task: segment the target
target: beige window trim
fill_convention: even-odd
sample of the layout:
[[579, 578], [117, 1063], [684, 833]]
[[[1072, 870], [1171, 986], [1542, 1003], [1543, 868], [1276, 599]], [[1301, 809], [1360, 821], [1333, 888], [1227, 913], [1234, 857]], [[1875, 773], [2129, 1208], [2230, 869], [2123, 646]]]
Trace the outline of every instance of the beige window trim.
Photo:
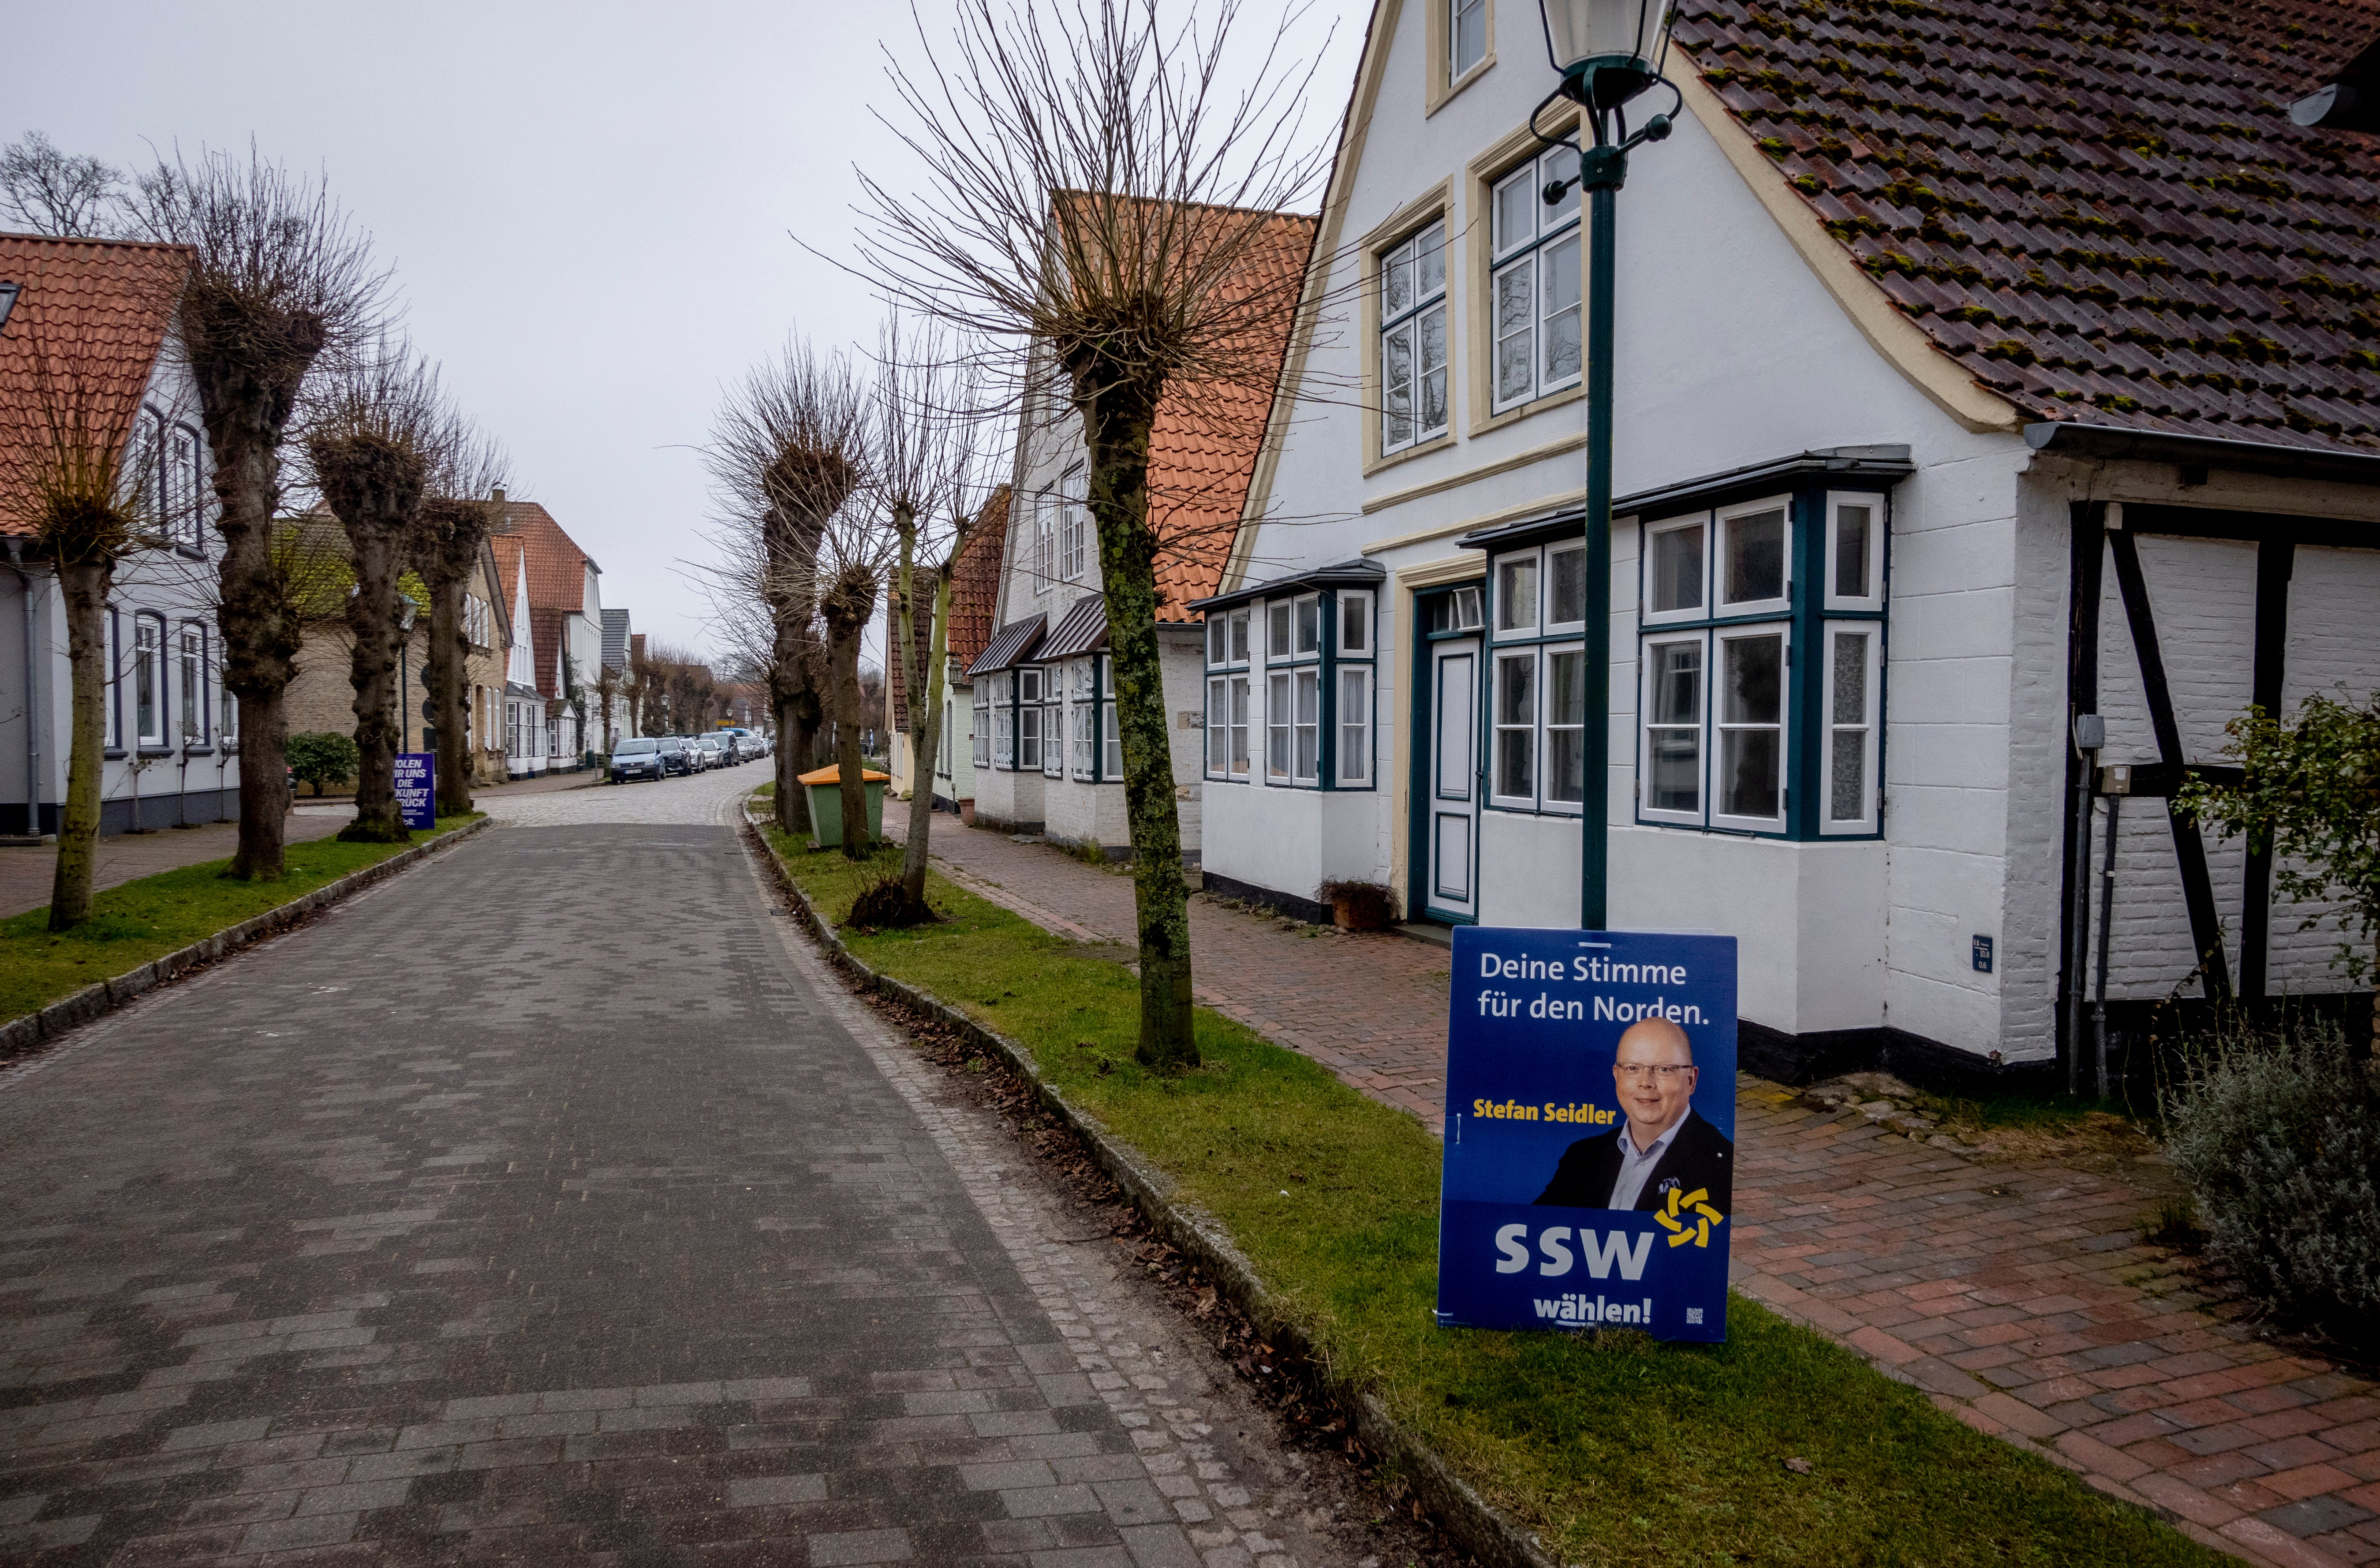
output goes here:
[[1452, 46], [1451, 0], [1426, 0], [1431, 8], [1427, 27], [1427, 67], [1425, 120], [1493, 68], [1497, 58], [1496, 0], [1486, 0], [1486, 42], [1481, 60], [1458, 79], [1450, 80]]
[[[1472, 159], [1465, 170], [1465, 210], [1479, 215], [1467, 228], [1464, 253], [1464, 304], [1462, 316], [1468, 346], [1459, 358], [1466, 367], [1473, 421], [1466, 433], [1473, 437], [1583, 395], [1585, 383], [1496, 413], [1493, 407], [1491, 291], [1492, 254], [1491, 187], [1525, 156], [1534, 156], [1540, 148], [1538, 138], [1525, 122]], [[1557, 139], [1578, 128], [1578, 108], [1565, 101], [1548, 115], [1542, 128], [1548, 136]], [[1585, 293], [1584, 271], [1592, 242], [1580, 245], [1582, 300]], [[1588, 204], [1581, 201], [1581, 236], [1587, 235]]]
[[1454, 537], [1475, 529], [1497, 526], [1531, 517], [1548, 515], [1585, 503], [1584, 486], [1577, 490], [1562, 492], [1440, 525], [1366, 542], [1358, 553], [1370, 557], [1393, 550]]
[[[1365, 270], [1358, 291], [1361, 302], [1362, 473], [1366, 478], [1379, 470], [1452, 444], [1457, 414], [1451, 405], [1447, 434], [1384, 456], [1380, 452], [1384, 396], [1380, 360], [1380, 259], [1382, 254], [1442, 217], [1452, 230], [1451, 204], [1453, 182], [1449, 177], [1402, 207], [1367, 233], [1359, 244], [1358, 264]], [[1454, 273], [1454, 237], [1451, 231], [1448, 239], [1448, 327], [1452, 334], [1459, 313], [1456, 299], [1459, 284]], [[1450, 343], [1448, 393], [1450, 403], [1457, 395], [1459, 377], [1453, 373], [1459, 348]]]
[[1362, 515], [1371, 515], [1428, 495], [1435, 494], [1510, 471], [1581, 448], [1585, 444], [1585, 432], [1576, 432], [1463, 471], [1366, 500], [1360, 508]]

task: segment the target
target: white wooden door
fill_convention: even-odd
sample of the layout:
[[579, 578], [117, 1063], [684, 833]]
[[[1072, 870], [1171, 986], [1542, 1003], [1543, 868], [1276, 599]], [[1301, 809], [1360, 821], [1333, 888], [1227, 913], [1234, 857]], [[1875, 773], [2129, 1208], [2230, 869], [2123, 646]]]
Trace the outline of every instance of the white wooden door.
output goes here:
[[1426, 817], [1427, 909], [1444, 918], [1476, 918], [1477, 840], [1480, 779], [1477, 702], [1480, 646], [1475, 638], [1433, 644], [1431, 653], [1429, 798]]

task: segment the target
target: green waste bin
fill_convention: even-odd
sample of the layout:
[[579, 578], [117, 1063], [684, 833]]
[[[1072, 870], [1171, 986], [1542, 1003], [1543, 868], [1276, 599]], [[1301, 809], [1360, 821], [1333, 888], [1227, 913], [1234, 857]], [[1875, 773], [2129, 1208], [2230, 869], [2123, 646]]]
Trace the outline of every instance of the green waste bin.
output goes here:
[[[838, 765], [830, 765], [798, 776], [798, 782], [806, 790], [811, 824], [810, 846], [813, 850], [841, 846], [843, 840], [841, 777]], [[877, 843], [882, 840], [882, 812], [884, 790], [891, 775], [863, 768], [861, 777], [866, 793], [869, 843]]]

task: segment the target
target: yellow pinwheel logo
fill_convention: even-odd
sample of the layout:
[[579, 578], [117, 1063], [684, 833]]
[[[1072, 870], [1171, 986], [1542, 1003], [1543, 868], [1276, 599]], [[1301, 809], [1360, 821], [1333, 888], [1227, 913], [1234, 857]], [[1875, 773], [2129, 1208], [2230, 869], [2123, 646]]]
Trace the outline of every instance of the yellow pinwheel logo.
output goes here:
[[1665, 1207], [1653, 1212], [1656, 1222], [1670, 1232], [1667, 1244], [1673, 1248], [1690, 1242], [1699, 1247], [1706, 1247], [1712, 1227], [1726, 1218], [1708, 1204], [1706, 1188], [1698, 1188], [1690, 1193], [1683, 1193], [1676, 1186], [1668, 1190]]

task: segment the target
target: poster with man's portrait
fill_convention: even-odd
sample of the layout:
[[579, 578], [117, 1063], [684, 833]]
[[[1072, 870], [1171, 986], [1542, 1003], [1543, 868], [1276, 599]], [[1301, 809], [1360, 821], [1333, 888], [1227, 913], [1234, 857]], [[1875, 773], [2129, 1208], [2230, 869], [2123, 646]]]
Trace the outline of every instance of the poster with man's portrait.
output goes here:
[[1454, 931], [1438, 1314], [1441, 1325], [1502, 1329], [1633, 1328], [1665, 1340], [1724, 1340], [1728, 1249], [1734, 1209], [1737, 948], [1732, 936], [1461, 927]]

